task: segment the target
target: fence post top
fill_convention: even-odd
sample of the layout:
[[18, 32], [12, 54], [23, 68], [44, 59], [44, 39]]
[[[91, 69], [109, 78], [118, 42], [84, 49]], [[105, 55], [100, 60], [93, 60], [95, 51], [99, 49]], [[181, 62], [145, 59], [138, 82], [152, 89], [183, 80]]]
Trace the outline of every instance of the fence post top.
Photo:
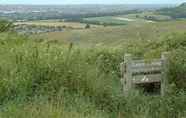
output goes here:
[[133, 56], [129, 53], [127, 53], [123, 56], [126, 57], [131, 57]]
[[132, 55], [128, 53], [127, 52], [124, 56], [124, 61], [128, 61], [132, 59]]
[[168, 55], [169, 57], [169, 52], [162, 52], [161, 57], [163, 59], [167, 59]]

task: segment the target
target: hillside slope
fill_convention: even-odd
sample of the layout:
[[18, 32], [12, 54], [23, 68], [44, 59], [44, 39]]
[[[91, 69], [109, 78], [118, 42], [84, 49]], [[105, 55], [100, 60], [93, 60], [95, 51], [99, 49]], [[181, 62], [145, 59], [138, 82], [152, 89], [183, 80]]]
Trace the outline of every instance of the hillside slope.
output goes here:
[[185, 3], [181, 4], [181, 5], [174, 8], [164, 8], [157, 11], [157, 13], [162, 14], [160, 15], [164, 15], [171, 16], [171, 17], [176, 19], [177, 18], [186, 18], [186, 3]]
[[[27, 37], [11, 33], [0, 33], [0, 105], [0, 117], [5, 118], [86, 118], [145, 118], [169, 118], [173, 117], [178, 118], [184, 118], [186, 115], [186, 96], [185, 92], [186, 88], [185, 82], [186, 78], [186, 59], [186, 45], [185, 41], [186, 37], [186, 33], [174, 34], [170, 35], [161, 40], [132, 40], [122, 47], [92, 48], [78, 48], [71, 45], [63, 45], [59, 43], [33, 40], [27, 38]], [[120, 74], [119, 65], [123, 60], [123, 54], [129, 52], [138, 57], [158, 58], [163, 51], [171, 51], [169, 72], [170, 88], [166, 97], [155, 96], [148, 96], [138, 93], [134, 93], [127, 97], [123, 96], [122, 89], [120, 82]]]
[[100, 46], [108, 46], [108, 47], [112, 46], [116, 47], [126, 45], [127, 42], [139, 39], [148, 40], [156, 40], [161, 39], [161, 38], [174, 32], [184, 32], [186, 28], [186, 20], [179, 20], [181, 21], [177, 21], [159, 22], [155, 23], [135, 24], [131, 24], [126, 26], [106, 27], [100, 27], [87, 29], [77, 30], [69, 30], [62, 32], [54, 32], [41, 34], [33, 35], [31, 36], [35, 39], [39, 38], [40, 39], [51, 42], [56, 42], [60, 43], [61, 42], [67, 44], [72, 43], [81, 47]]

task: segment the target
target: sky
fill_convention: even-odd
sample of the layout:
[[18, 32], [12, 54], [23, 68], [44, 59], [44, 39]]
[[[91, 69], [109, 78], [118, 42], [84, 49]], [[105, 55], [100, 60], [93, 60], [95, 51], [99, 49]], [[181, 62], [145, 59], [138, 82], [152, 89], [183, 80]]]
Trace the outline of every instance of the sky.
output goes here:
[[0, 4], [179, 4], [181, 3], [186, 2], [186, 0], [0, 0]]

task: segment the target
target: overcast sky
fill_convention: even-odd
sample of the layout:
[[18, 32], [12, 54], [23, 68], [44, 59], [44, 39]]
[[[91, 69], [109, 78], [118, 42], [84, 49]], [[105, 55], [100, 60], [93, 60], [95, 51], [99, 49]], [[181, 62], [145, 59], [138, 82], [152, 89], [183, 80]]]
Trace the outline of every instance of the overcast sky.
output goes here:
[[186, 0], [0, 0], [0, 4], [176, 4], [174, 3], [179, 4], [185, 2], [186, 2]]

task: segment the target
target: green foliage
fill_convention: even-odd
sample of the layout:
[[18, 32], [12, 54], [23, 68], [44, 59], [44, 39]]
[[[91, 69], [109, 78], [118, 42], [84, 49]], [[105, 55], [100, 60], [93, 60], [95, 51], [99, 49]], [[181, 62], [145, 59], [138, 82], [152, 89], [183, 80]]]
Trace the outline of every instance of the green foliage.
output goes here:
[[[56, 101], [52, 100], [50, 101], [45, 97], [36, 97], [38, 98], [34, 98], [34, 100], [30, 102], [25, 102], [21, 103], [15, 102], [10, 102], [5, 105], [4, 104], [4, 108], [0, 110], [0, 117], [7, 118], [13, 118], [11, 117], [18, 118], [108, 118], [108, 115], [102, 111], [96, 110], [95, 106], [87, 101], [81, 101], [83, 100], [77, 97], [73, 100], [73, 104], [72, 103], [67, 105], [63, 103], [65, 101]], [[75, 104], [77, 104], [77, 106], [73, 105]], [[61, 98], [64, 99], [68, 99], [66, 98]], [[74, 97], [76, 96], [72, 96], [70, 97]], [[66, 101], [67, 102], [70, 100]]]
[[85, 29], [89, 29], [90, 28], [90, 24], [86, 24]]
[[161, 43], [165, 46], [166, 50], [171, 51], [169, 50], [174, 50], [180, 48], [186, 47], [186, 33], [171, 33], [173, 34], [169, 35], [166, 37], [165, 38], [162, 42], [159, 43]]
[[12, 23], [6, 20], [0, 20], [0, 32], [4, 32], [9, 30], [12, 26]]
[[169, 75], [170, 81], [171, 83], [176, 85], [177, 88], [186, 90], [186, 83], [185, 85], [186, 81], [186, 51], [185, 53], [186, 47], [182, 47], [184, 48], [181, 48], [174, 50], [171, 56], [170, 57], [170, 64], [171, 62]]
[[[31, 118], [69, 117], [82, 118], [121, 118], [125, 117], [130, 118], [146, 118], [168, 118], [170, 117], [181, 118], [186, 116], [185, 98], [186, 98], [185, 92], [179, 91], [185, 87], [185, 62], [185, 34], [173, 34], [161, 40], [146, 41], [142, 39], [134, 40], [125, 44], [123, 48], [87, 48], [86, 49], [73, 46], [72, 44], [69, 46], [56, 44], [43, 41], [39, 42], [31, 40], [26, 37], [15, 34], [0, 33], [0, 74], [1, 78], [0, 83], [0, 117], [7, 118], [11, 117], [24, 118], [26, 117]], [[133, 94], [128, 97], [124, 97], [122, 93], [122, 87], [120, 83], [120, 76], [119, 65], [122, 61], [124, 52], [129, 52], [139, 57], [147, 56], [148, 58], [155, 57], [159, 57], [161, 51], [171, 51], [170, 64], [170, 72], [169, 72], [171, 83], [175, 83], [178, 90], [173, 94], [168, 95], [164, 97], [156, 96], [146, 96], [138, 94]]]

